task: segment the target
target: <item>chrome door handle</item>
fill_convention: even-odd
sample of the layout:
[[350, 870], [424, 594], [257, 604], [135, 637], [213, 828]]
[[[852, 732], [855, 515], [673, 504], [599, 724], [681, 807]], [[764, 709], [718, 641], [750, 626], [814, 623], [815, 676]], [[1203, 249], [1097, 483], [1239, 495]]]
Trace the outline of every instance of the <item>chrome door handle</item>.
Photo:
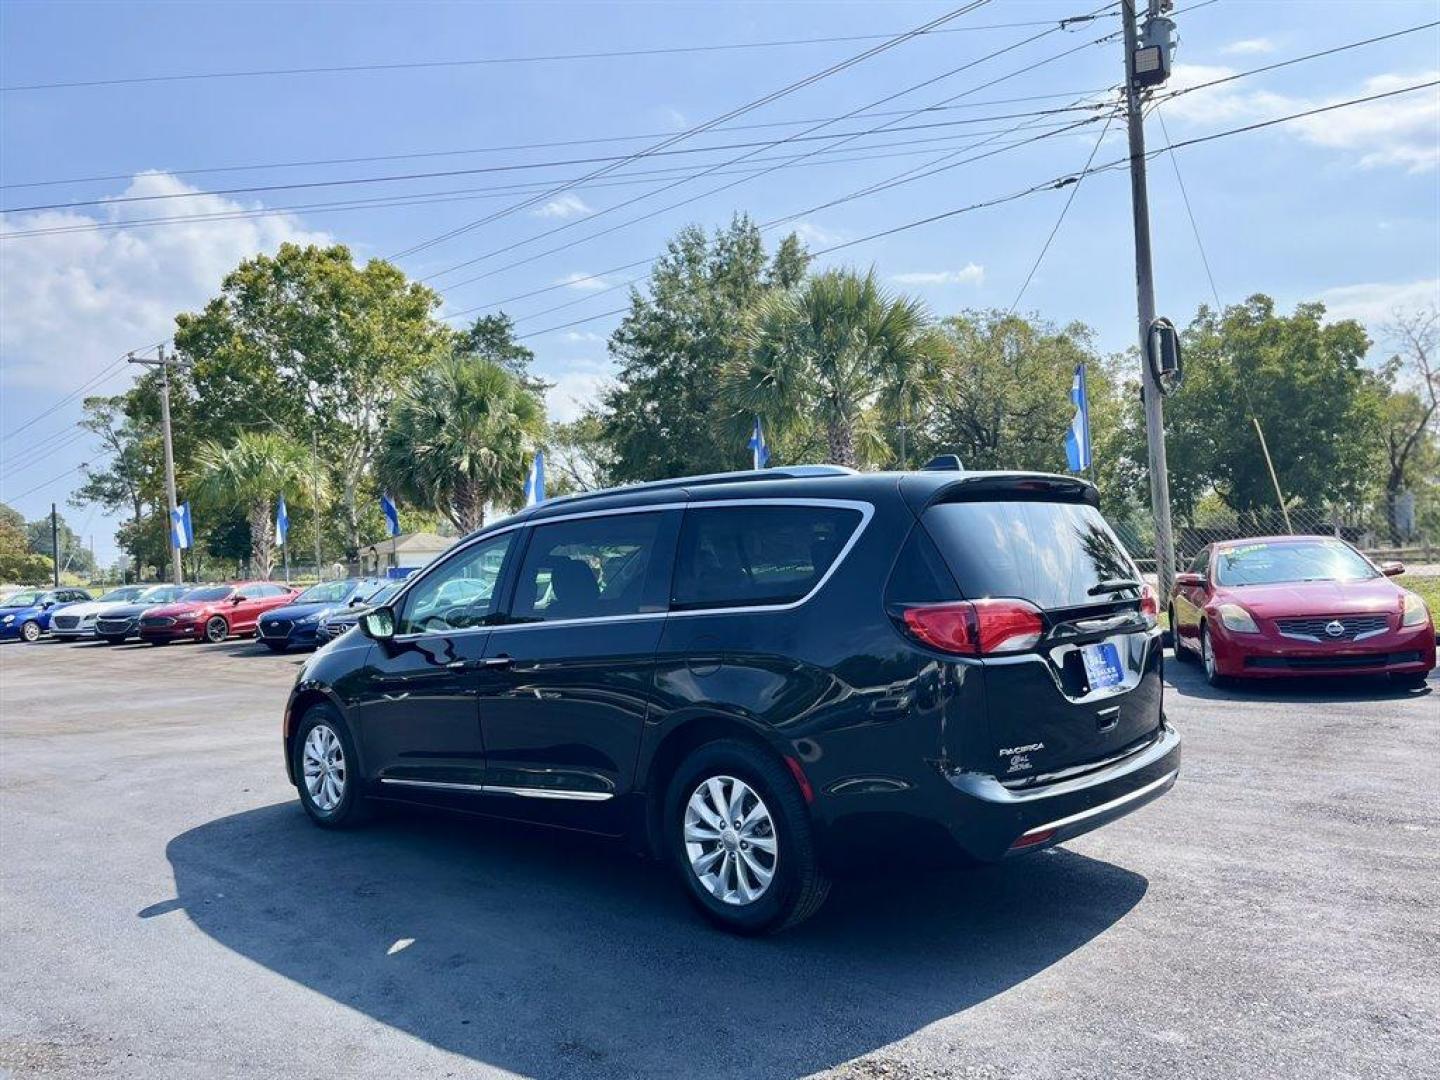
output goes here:
[[498, 656], [481, 660], [479, 666], [484, 668], [497, 669], [510, 668], [514, 663], [514, 658], [507, 656]]

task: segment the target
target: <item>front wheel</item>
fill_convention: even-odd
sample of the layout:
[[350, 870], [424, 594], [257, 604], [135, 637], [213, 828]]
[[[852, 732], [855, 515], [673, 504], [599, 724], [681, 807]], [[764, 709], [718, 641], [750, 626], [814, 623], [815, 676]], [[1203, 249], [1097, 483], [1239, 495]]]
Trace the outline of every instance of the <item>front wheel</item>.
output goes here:
[[21, 628], [20, 635], [23, 641], [27, 643], [35, 643], [42, 637], [42, 631], [39, 625], [34, 620], [24, 622]]
[[361, 782], [356, 766], [357, 758], [347, 725], [336, 711], [328, 705], [317, 705], [308, 711], [300, 723], [293, 744], [293, 769], [302, 806], [315, 824], [325, 828], [344, 828], [359, 824], [369, 816], [369, 808], [360, 790]]
[[795, 780], [775, 756], [744, 742], [725, 740], [699, 747], [686, 758], [671, 781], [665, 805], [667, 848], [689, 896], [707, 918], [724, 930], [749, 935], [776, 932], [798, 924], [816, 912], [828, 894], [830, 884], [819, 868], [808, 811]]
[[1202, 623], [1200, 637], [1201, 660], [1207, 683], [1211, 686], [1217, 688], [1224, 688], [1231, 684], [1231, 677], [1221, 674], [1218, 667], [1208, 626]]
[[224, 617], [214, 616], [205, 624], [204, 635], [206, 641], [213, 644], [223, 642], [228, 636], [229, 628]]

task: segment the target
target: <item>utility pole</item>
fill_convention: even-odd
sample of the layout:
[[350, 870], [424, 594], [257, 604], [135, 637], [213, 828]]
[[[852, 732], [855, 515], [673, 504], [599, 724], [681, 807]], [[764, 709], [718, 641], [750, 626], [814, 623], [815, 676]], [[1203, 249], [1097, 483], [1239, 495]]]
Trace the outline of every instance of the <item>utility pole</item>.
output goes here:
[[313, 428], [311, 433], [312, 449], [312, 466], [311, 471], [312, 493], [312, 505], [316, 518], [314, 525], [314, 538], [316, 569], [317, 577], [323, 580], [326, 576], [321, 569], [322, 563], [321, 538], [321, 514], [319, 502], [318, 463], [318, 438]]
[[[1126, 79], [1126, 94], [1135, 253], [1139, 338], [1142, 374], [1142, 394], [1146, 426], [1151, 501], [1156, 530], [1155, 550], [1160, 602], [1165, 603], [1174, 581], [1175, 564], [1164, 434], [1161, 390], [1149, 363], [1150, 327], [1156, 315], [1152, 269], [1141, 87], [1136, 78], [1136, 52], [1139, 44], [1136, 25], [1135, 0], [1121, 0]], [[1160, 15], [1161, 0], [1149, 0], [1147, 23]]]
[[53, 584], [56, 589], [60, 586], [60, 580], [59, 544], [58, 537], [58, 517], [56, 504], [52, 502], [51, 515], [53, 574]]
[[139, 359], [132, 354], [128, 357], [130, 362], [159, 368], [161, 372], [161, 400], [165, 474], [168, 510], [167, 521], [167, 533], [173, 584], [178, 585], [183, 584], [180, 550], [175, 541], [174, 526], [177, 507], [170, 406], [170, 388], [169, 371], [172, 366], [179, 366], [178, 359], [173, 355], [167, 360], [163, 344], [158, 347], [156, 360]]

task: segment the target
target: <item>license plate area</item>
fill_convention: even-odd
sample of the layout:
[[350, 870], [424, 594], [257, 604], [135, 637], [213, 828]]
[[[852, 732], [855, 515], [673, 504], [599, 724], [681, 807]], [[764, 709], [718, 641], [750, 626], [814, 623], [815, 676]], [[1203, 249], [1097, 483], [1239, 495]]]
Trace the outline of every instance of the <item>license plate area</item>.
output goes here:
[[1089, 692], [1111, 688], [1122, 684], [1125, 679], [1125, 673], [1118, 648], [1112, 642], [1102, 642], [1081, 646], [1079, 652]]

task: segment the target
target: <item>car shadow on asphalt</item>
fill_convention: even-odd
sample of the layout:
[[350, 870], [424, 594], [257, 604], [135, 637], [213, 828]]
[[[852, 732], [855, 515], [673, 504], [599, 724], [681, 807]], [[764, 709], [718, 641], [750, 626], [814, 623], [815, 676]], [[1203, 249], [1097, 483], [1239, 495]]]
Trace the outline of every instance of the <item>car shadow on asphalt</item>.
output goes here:
[[148, 919], [182, 909], [200, 930], [235, 952], [365, 1015], [454, 1053], [524, 1075], [803, 1075], [864, 1055], [1035, 977], [1115, 924], [1146, 895], [1145, 877], [1059, 848], [996, 866], [941, 873], [906, 872], [841, 883], [817, 917], [787, 935], [743, 940], [713, 930], [693, 912], [664, 868], [629, 855], [616, 843], [500, 823], [400, 810], [357, 832], [322, 832], [292, 801], [218, 819], [173, 838], [167, 849], [178, 893], [139, 912]]
[[1168, 653], [1165, 658], [1165, 677], [1171, 688], [1189, 698], [1217, 701], [1237, 700], [1306, 703], [1324, 703], [1350, 700], [1361, 701], [1401, 701], [1434, 695], [1440, 688], [1434, 671], [1423, 688], [1405, 688], [1394, 684], [1386, 676], [1323, 676], [1237, 680], [1222, 688], [1211, 687], [1206, 681], [1201, 666], [1196, 661], [1178, 661]]

